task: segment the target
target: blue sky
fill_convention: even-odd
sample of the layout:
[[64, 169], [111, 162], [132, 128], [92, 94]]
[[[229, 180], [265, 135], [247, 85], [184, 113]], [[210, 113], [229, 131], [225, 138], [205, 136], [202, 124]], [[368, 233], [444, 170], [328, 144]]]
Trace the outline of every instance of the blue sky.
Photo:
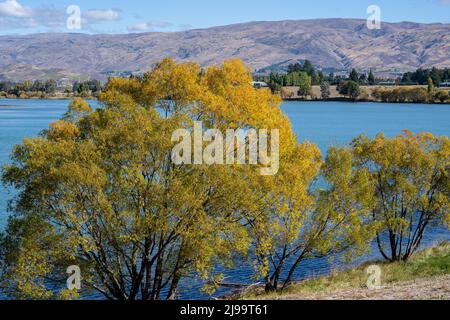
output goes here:
[[[391, 22], [408, 21], [428, 23], [437, 22], [450, 23], [450, 0], [319, 0], [315, 1], [303, 0], [160, 0], [103, 0], [99, 1], [75, 0], [0, 0], [0, 34], [25, 34], [41, 32], [122, 33], [156, 31], [177, 31], [195, 28], [202, 28], [250, 21], [296, 19], [329, 18], [358, 18], [365, 19], [369, 16], [366, 12], [368, 6], [374, 4], [381, 8], [381, 17], [383, 21]], [[67, 29], [67, 8], [73, 4], [80, 8], [81, 29]]]

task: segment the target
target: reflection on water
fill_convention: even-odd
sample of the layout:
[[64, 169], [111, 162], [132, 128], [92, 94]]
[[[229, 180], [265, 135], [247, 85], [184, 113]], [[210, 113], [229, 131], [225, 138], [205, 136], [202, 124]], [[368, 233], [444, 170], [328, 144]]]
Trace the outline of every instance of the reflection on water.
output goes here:
[[[394, 136], [400, 134], [406, 129], [416, 133], [427, 131], [437, 135], [450, 135], [450, 105], [399, 104], [359, 103], [335, 102], [287, 102], [281, 107], [291, 120], [293, 129], [297, 134], [300, 141], [307, 140], [317, 144], [324, 154], [330, 145], [345, 145], [358, 135], [363, 134], [373, 137], [381, 131], [387, 136]], [[67, 109], [68, 101], [60, 100], [10, 100], [0, 99], [0, 165], [7, 163], [13, 146], [21, 142], [23, 138], [35, 136], [51, 122], [58, 119]], [[297, 280], [326, 274], [332, 269], [337, 269], [342, 267], [338, 259], [331, 262], [323, 258], [306, 260], [294, 275]], [[246, 283], [250, 281], [253, 270], [251, 264], [240, 261], [233, 270], [222, 270], [232, 283]], [[192, 280], [185, 280], [180, 290], [180, 298], [189, 299], [210, 298], [206, 295], [201, 293], [201, 282]], [[430, 246], [442, 240], [450, 240], [450, 232], [442, 228], [435, 228], [427, 233], [422, 246]], [[5, 225], [7, 218], [6, 206], [8, 201], [13, 195], [13, 190], [6, 190], [0, 184], [0, 229]], [[369, 260], [380, 259], [375, 247], [372, 253], [358, 259], [354, 264]], [[229, 292], [221, 288], [216, 294], [216, 296]], [[89, 101], [95, 107], [98, 103]], [[102, 298], [97, 295], [91, 298]]]

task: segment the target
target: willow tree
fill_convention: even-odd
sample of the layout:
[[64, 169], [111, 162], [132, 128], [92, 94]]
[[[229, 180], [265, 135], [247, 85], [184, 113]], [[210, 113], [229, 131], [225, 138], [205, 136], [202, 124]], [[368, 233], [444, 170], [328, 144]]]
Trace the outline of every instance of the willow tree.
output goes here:
[[373, 191], [374, 208], [372, 212], [372, 219], [378, 230], [376, 238], [379, 250], [386, 260], [395, 261], [401, 260], [407, 261], [419, 247], [428, 228], [438, 225], [450, 226], [450, 139], [446, 136], [436, 137], [428, 133], [420, 134], [416, 136], [406, 131], [404, 135], [389, 139], [380, 134], [372, 140], [364, 136], [355, 139], [352, 145], [354, 161], [354, 170], [370, 174], [370, 179]]
[[[260, 184], [263, 190], [271, 189], [272, 193], [264, 198], [254, 216], [250, 216], [249, 223], [255, 246], [259, 275], [265, 276], [265, 291], [272, 291], [286, 288], [295, 278], [295, 272], [304, 265], [306, 260], [319, 257], [336, 258], [338, 254], [350, 259], [367, 251], [374, 236], [374, 228], [369, 218], [372, 206], [371, 190], [367, 174], [355, 174], [352, 170], [353, 163], [350, 151], [331, 148], [323, 164], [320, 151], [314, 146], [305, 143], [297, 147], [288, 160], [284, 161], [284, 165], [279, 174], [270, 181], [271, 186]], [[355, 192], [356, 185], [360, 189]]]
[[[262, 165], [175, 165], [170, 157], [173, 149], [172, 133], [181, 128], [192, 130], [195, 121], [202, 121], [205, 128], [228, 129], [279, 129], [280, 143], [280, 161], [286, 173], [292, 167], [294, 177], [310, 176], [310, 163], [315, 157], [303, 156], [299, 167], [283, 165], [285, 160], [292, 159], [296, 152], [314, 149], [311, 145], [298, 146], [287, 118], [279, 109], [280, 99], [267, 90], [255, 90], [251, 84], [251, 73], [240, 61], [234, 60], [202, 70], [194, 63], [177, 64], [172, 59], [164, 59], [141, 78], [111, 79], [100, 97], [103, 106], [94, 111], [84, 102], [78, 99], [72, 103], [67, 114], [37, 138], [27, 139], [13, 150], [12, 164], [4, 167], [3, 181], [18, 190], [18, 194], [11, 203], [12, 214], [6, 230], [1, 237], [1, 284], [7, 294], [21, 298], [59, 298], [76, 297], [76, 292], [64, 289], [67, 266], [77, 265], [81, 268], [83, 289], [96, 291], [109, 299], [171, 299], [176, 298], [180, 280], [195, 275], [205, 278], [219, 277], [214, 267], [219, 264], [231, 267], [234, 256], [246, 253], [252, 242], [252, 235], [243, 217], [275, 193], [292, 192], [280, 182], [273, 184], [274, 178], [262, 177], [259, 170]], [[291, 184], [300, 186], [297, 207], [305, 200], [303, 180]]]

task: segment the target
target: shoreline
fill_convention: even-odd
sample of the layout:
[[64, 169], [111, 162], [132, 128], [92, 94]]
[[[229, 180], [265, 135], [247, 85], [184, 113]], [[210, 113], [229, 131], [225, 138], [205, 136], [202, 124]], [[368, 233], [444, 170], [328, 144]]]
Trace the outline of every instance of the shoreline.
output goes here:
[[411, 105], [418, 104], [441, 105], [450, 105], [450, 102], [414, 102], [406, 101], [402, 102], [394, 101], [390, 102], [374, 100], [369, 99], [361, 100], [355, 100], [344, 98], [319, 99], [308, 99], [294, 98], [292, 99], [282, 99], [283, 102], [341, 102], [356, 103], [354, 104], [361, 103], [370, 103], [393, 104], [413, 104]]
[[[38, 97], [33, 97], [23, 98], [17, 97], [11, 98], [13, 97], [0, 97], [0, 100], [70, 100], [77, 97], [78, 96], [68, 96], [64, 97], [42, 97], [44, 98]], [[86, 100], [97, 100], [97, 97], [92, 96], [90, 97], [79, 97]]]
[[[282, 102], [333, 102], [352, 103], [356, 104], [361, 103], [369, 103], [392, 104], [410, 104], [412, 105], [416, 104], [443, 105], [450, 105], [450, 102], [414, 102], [406, 101], [402, 102], [394, 101], [390, 102], [374, 100], [369, 99], [361, 100], [355, 100], [344, 98], [317, 99], [309, 99], [293, 98], [291, 99], [282, 99]], [[23, 98], [0, 97], [0, 100], [52, 100], [59, 101], [57, 100], [63, 101], [65, 100], [69, 101], [76, 97], [72, 96], [68, 96], [66, 97], [49, 97], [39, 98], [35, 97]], [[97, 97], [92, 96], [90, 97], [81, 97], [82, 99], [87, 100], [98, 100]]]
[[322, 91], [320, 86], [314, 85], [311, 89], [311, 95], [305, 96], [298, 96], [299, 87], [295, 86], [285, 86], [280, 89], [280, 96], [283, 101], [317, 101], [324, 102], [328, 101], [341, 102], [363, 102], [386, 103], [415, 104], [450, 104], [450, 97], [449, 99], [450, 88], [446, 87], [434, 87], [431, 96], [427, 87], [422, 85], [394, 86], [372, 85], [359, 85], [360, 92], [356, 98], [350, 97], [341, 93], [335, 85], [330, 86], [328, 98], [324, 99], [322, 95]]
[[284, 296], [280, 296], [278, 300], [304, 300], [309, 301], [332, 300], [338, 301], [347, 300], [370, 300], [374, 301], [387, 300], [450, 300], [450, 275], [439, 276], [420, 278], [409, 281], [404, 281], [386, 285], [380, 287], [375, 289], [358, 288], [339, 290], [328, 292], [297, 295], [293, 294], [288, 294]]
[[[439, 298], [439, 295], [434, 297], [428, 296], [429, 291], [441, 294], [448, 293], [446, 298], [450, 300], [450, 241], [443, 241], [435, 245], [421, 250], [414, 255], [409, 262], [389, 262], [378, 260], [363, 262], [356, 266], [332, 271], [323, 276], [308, 278], [290, 283], [284, 291], [265, 293], [263, 284], [243, 287], [218, 298], [220, 300], [352, 300], [361, 300], [368, 299], [376, 300], [395, 299], [395, 292], [398, 299], [430, 299]], [[367, 281], [368, 277], [367, 268], [374, 265], [380, 267], [382, 271], [381, 287], [376, 290], [367, 289]], [[425, 292], [423, 296], [415, 295], [415, 290]], [[418, 266], [422, 267], [417, 271]], [[443, 285], [438, 288], [438, 284]]]

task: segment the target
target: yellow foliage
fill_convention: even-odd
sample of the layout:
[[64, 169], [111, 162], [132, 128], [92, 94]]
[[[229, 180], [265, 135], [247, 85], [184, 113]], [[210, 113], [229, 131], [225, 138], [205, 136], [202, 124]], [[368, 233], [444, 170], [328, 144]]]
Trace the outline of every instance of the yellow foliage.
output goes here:
[[[141, 78], [111, 79], [100, 96], [103, 107], [93, 111], [87, 102], [79, 98], [72, 100], [64, 119], [51, 124], [44, 137], [27, 140], [14, 150], [14, 164], [5, 169], [4, 180], [17, 187], [24, 187], [16, 205], [18, 213], [13, 223], [22, 225], [32, 216], [48, 226], [57, 237], [45, 253], [45, 263], [34, 259], [30, 265], [37, 268], [32, 280], [25, 275], [26, 259], [10, 255], [9, 265], [24, 271], [9, 273], [19, 294], [43, 296], [47, 294], [64, 299], [73, 298], [74, 292], [62, 291], [57, 294], [39, 280], [50, 274], [57, 274], [66, 263], [80, 262], [89, 276], [83, 277], [84, 284], [99, 291], [108, 298], [123, 299], [160, 299], [164, 289], [168, 289], [167, 299], [174, 296], [180, 279], [194, 272], [204, 278], [219, 279], [214, 270], [218, 263], [231, 267], [235, 254], [245, 255], [254, 243], [260, 255], [272, 254], [281, 241], [288, 243], [296, 240], [304, 213], [313, 205], [313, 198], [306, 190], [321, 166], [321, 156], [317, 147], [309, 143], [297, 144], [288, 119], [279, 108], [280, 98], [265, 90], [255, 90], [251, 84], [251, 72], [237, 59], [203, 70], [195, 63], [177, 63], [171, 59], [163, 59]], [[174, 166], [170, 157], [174, 144], [171, 139], [173, 131], [182, 128], [191, 129], [195, 120], [202, 121], [208, 129], [280, 129], [280, 173], [272, 177], [261, 177], [258, 166], [242, 165], [220, 166], [192, 165]], [[30, 257], [43, 258], [42, 246], [30, 247]], [[31, 244], [39, 233], [29, 232], [25, 237]], [[19, 240], [10, 250], [14, 252], [24, 246]], [[245, 220], [254, 221], [253, 225], [246, 224]]]

